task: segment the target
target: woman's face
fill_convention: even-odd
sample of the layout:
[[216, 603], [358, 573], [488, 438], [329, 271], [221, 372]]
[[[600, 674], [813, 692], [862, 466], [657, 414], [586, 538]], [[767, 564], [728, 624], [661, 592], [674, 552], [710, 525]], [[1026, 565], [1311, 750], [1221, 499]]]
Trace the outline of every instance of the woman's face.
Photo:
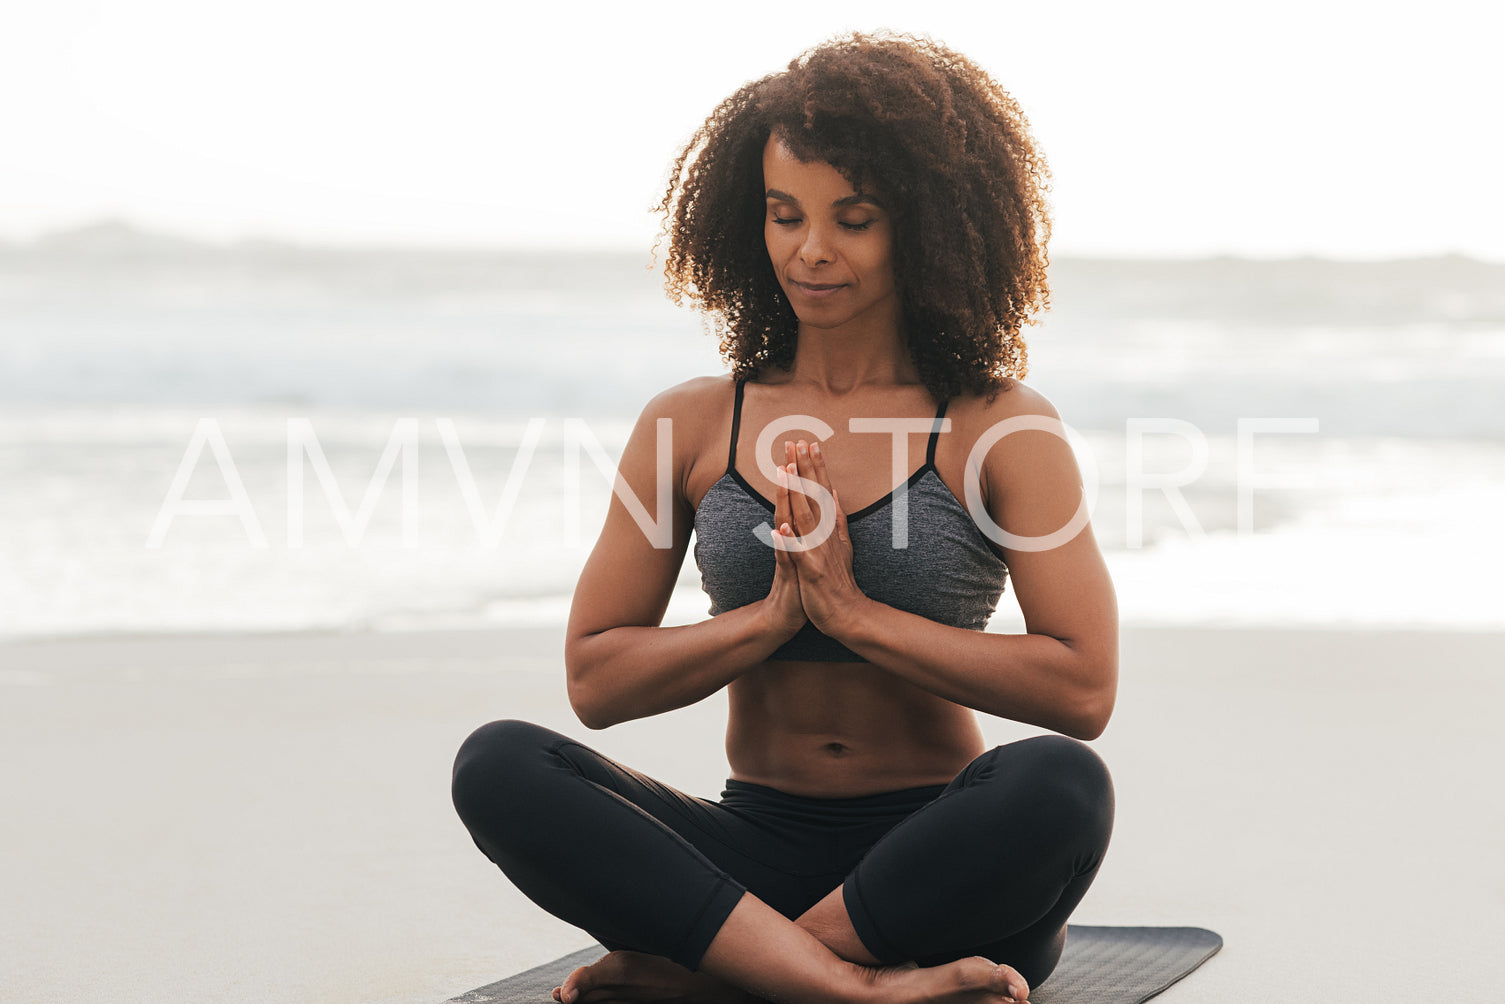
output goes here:
[[802, 326], [834, 329], [850, 322], [898, 324], [901, 313], [894, 272], [893, 255], [894, 236], [890, 216], [873, 194], [857, 192], [840, 172], [825, 162], [802, 162], [775, 136], [766, 145], [762, 162], [766, 194], [765, 241], [775, 273]]

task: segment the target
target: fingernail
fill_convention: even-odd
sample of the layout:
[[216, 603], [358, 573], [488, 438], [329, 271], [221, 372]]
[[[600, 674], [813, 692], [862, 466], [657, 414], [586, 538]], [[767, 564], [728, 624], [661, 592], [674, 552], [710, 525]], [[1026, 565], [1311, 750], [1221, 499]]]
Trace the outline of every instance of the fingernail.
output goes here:
[[811, 451], [814, 456], [820, 456], [820, 445], [817, 443], [811, 445]]
[[1008, 991], [1009, 995], [1017, 1000], [1020, 998], [1023, 993], [1023, 989], [1016, 984], [1010, 983], [1008, 986]]
[[801, 440], [798, 444], [798, 451], [801, 455], [805, 455], [809, 450], [805, 441]]

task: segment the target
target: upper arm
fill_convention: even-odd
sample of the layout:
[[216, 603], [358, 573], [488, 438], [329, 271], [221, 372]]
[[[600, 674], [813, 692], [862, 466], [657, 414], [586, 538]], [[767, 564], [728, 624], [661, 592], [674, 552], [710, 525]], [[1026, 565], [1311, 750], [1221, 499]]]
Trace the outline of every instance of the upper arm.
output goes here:
[[1018, 382], [987, 408], [986, 426], [1015, 417], [1045, 418], [1055, 431], [1022, 428], [1001, 437], [982, 460], [981, 480], [988, 513], [994, 523], [1018, 539], [1004, 542], [1005, 557], [1028, 633], [1046, 635], [1060, 640], [1088, 660], [1090, 667], [1103, 675], [1105, 685], [1117, 676], [1117, 604], [1111, 580], [1089, 522], [1075, 533], [1061, 532], [1086, 515], [1086, 501], [1079, 469], [1054, 407], [1039, 393]]
[[[581, 638], [624, 625], [658, 625], [663, 618], [686, 552], [693, 523], [693, 509], [685, 492], [686, 476], [699, 447], [694, 438], [703, 423], [694, 421], [698, 398], [704, 398], [691, 381], [656, 396], [643, 410], [624, 448], [602, 531], [584, 567], [574, 593], [567, 633], [567, 647]], [[624, 501], [624, 493], [637, 501], [633, 506]], [[656, 547], [654, 537], [670, 546]]]

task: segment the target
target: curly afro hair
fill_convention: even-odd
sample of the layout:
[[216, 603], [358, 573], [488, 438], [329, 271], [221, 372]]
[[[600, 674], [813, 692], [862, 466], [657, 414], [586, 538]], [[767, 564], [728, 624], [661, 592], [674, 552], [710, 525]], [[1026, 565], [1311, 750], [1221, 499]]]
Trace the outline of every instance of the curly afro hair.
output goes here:
[[830, 163], [859, 190], [882, 193], [894, 224], [896, 278], [903, 304], [908, 348], [922, 380], [938, 401], [968, 392], [990, 395], [1026, 373], [1026, 347], [1020, 329], [1048, 306], [1049, 171], [1017, 103], [975, 63], [931, 40], [907, 36], [855, 34], [820, 45], [793, 60], [785, 71], [748, 83], [724, 101], [700, 127], [676, 160], [661, 205], [669, 247], [665, 263], [666, 287], [675, 303], [690, 300], [708, 311], [735, 376], [748, 379], [770, 365], [787, 370], [793, 363], [799, 323], [778, 282], [764, 244], [763, 150], [774, 135], [802, 160]]

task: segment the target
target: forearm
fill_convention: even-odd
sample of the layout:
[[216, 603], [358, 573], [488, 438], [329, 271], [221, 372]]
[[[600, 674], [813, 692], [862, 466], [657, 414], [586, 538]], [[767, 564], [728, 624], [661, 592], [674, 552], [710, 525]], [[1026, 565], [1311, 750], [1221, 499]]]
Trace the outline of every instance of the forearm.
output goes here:
[[698, 624], [667, 627], [628, 625], [568, 639], [565, 654], [570, 702], [581, 722], [593, 730], [670, 711], [703, 700], [764, 660], [798, 630], [776, 624], [764, 600], [726, 612]]
[[1116, 629], [1111, 644], [1057, 638], [1042, 634], [998, 634], [951, 627], [864, 597], [844, 605], [841, 616], [820, 627], [866, 660], [945, 700], [996, 716], [1047, 728], [1081, 739], [1095, 738], [1106, 726], [1116, 696]]

